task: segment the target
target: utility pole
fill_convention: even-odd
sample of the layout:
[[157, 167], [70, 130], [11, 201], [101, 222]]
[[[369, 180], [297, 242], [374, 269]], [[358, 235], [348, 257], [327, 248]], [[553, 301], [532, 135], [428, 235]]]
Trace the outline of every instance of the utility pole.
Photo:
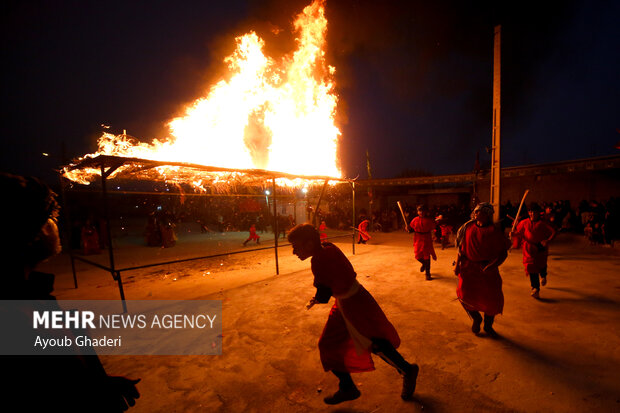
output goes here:
[[[370, 184], [368, 188], [369, 206], [369, 215], [368, 219], [370, 220], [370, 231], [373, 231], [374, 226], [372, 209], [373, 207], [373, 200], [374, 202], [373, 195], [374, 197], [372, 185], [371, 187]], [[372, 180], [372, 174], [369, 154], [369, 150], [367, 148], [366, 155], [367, 165], [367, 169], [368, 177], [369, 181]]]
[[493, 108], [492, 131], [492, 150], [491, 177], [490, 202], [494, 208], [494, 221], [498, 223], [500, 215], [500, 180], [501, 176], [500, 159], [500, 122], [501, 106], [500, 102], [501, 90], [501, 26], [497, 25], [494, 29], [494, 53], [493, 76]]

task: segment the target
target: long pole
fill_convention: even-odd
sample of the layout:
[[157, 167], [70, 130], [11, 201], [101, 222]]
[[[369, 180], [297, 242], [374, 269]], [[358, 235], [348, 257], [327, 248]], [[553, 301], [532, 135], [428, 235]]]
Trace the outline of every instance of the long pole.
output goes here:
[[[352, 226], [355, 227], [355, 183], [351, 181], [352, 189]], [[355, 255], [355, 243], [356, 235], [355, 230], [352, 235], [352, 254]]]
[[106, 223], [107, 231], [108, 248], [109, 252], [110, 271], [113, 279], [117, 281], [121, 298], [124, 313], [126, 313], [127, 309], [124, 292], [121, 275], [120, 271], [115, 271], [114, 255], [112, 242], [111, 229], [108, 204], [107, 187], [106, 182], [108, 174], [106, 172], [104, 163], [102, 162], [100, 167], [101, 169], [102, 189], [104, 217]]
[[[370, 230], [372, 231], [374, 227], [374, 219], [372, 211], [373, 204], [374, 198], [373, 200], [373, 195], [374, 197], [372, 185], [369, 185], [368, 189], [369, 207], [369, 214], [368, 212], [370, 223]], [[366, 152], [367, 164], [367, 169], [369, 184], [371, 180], [372, 182], [372, 173], [370, 161], [369, 151], [368, 148]]]
[[511, 229], [511, 233], [514, 231], [518, 222], [522, 208], [523, 205], [527, 195], [528, 195], [529, 189], [526, 189], [523, 196], [521, 201], [516, 215], [514, 219], [512, 228]]
[[275, 242], [274, 246], [275, 256], [276, 271], [276, 275], [279, 275], [278, 249], [279, 228], [278, 227], [278, 218], [276, 202], [276, 183], [275, 178], [272, 178], [273, 195], [274, 217], [274, 222]]
[[501, 26], [499, 25], [494, 28], [494, 54], [493, 77], [493, 98], [492, 141], [492, 154], [491, 175], [490, 202], [494, 208], [494, 222], [499, 221], [500, 213], [500, 180], [501, 176], [500, 159], [500, 144], [501, 92]]
[[63, 205], [62, 209], [65, 223], [63, 232], [65, 239], [65, 244], [69, 253], [71, 264], [72, 272], [74, 283], [74, 288], [78, 289], [78, 284], [75, 265], [75, 261], [73, 252], [72, 247], [73, 242], [72, 237], [72, 228], [71, 221], [70, 212], [66, 196], [64, 187], [62, 171], [59, 171], [59, 179], [61, 198]]
[[312, 221], [311, 221], [313, 226], [317, 227], [317, 222], [316, 217], [324, 194], [329, 180], [325, 180], [323, 187], [321, 192], [315, 209], [313, 213]]
[[404, 211], [400, 202], [401, 201], [397, 201], [398, 206], [400, 210], [401, 214], [402, 217], [405, 225], [405, 229], [407, 232], [408, 228], [408, 224], [405, 216]]

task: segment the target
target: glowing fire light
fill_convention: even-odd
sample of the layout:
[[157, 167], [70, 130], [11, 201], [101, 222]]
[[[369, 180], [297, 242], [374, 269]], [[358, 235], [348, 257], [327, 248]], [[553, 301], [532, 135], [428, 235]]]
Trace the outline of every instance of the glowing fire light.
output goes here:
[[[342, 177], [337, 162], [337, 146], [340, 130], [333, 124], [337, 101], [332, 78], [335, 69], [325, 64], [324, 51], [327, 21], [324, 15], [324, 0], [313, 0], [294, 21], [297, 50], [277, 61], [263, 54], [264, 42], [254, 31], [236, 38], [237, 49], [225, 59], [230, 73], [229, 79], [220, 81], [209, 89], [207, 94], [189, 105], [182, 116], [172, 119], [168, 124], [171, 136], [163, 140], [154, 140], [152, 144], [141, 143], [122, 135], [103, 133], [98, 142], [98, 152], [86, 156], [108, 155], [190, 163], [236, 169], [262, 169], [298, 175], [316, 175]], [[91, 180], [98, 171], [93, 169], [65, 172], [66, 177], [81, 182]], [[163, 176], [174, 176], [174, 170], [170, 168], [157, 168]]]

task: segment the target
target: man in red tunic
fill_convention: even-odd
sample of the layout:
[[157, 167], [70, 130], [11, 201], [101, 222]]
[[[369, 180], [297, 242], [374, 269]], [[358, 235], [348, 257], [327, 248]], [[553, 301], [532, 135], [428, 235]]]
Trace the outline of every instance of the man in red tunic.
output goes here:
[[432, 233], [435, 230], [436, 224], [434, 220], [428, 217], [428, 211], [425, 205], [419, 205], [417, 209], [418, 216], [413, 219], [410, 223], [410, 226], [414, 233], [413, 242], [415, 259], [419, 261], [422, 265], [420, 269], [420, 273], [426, 271], [426, 280], [430, 280], [432, 279], [430, 271], [431, 263], [430, 258], [437, 259], [433, 246]]
[[363, 243], [361, 244], [366, 244], [366, 243], [371, 237], [368, 233], [368, 229], [370, 222], [368, 219], [363, 219], [358, 226], [358, 244]]
[[322, 243], [327, 241], [328, 237], [326, 232], [327, 228], [325, 221], [323, 220], [320, 225], [319, 227], [320, 235], [320, 239]]
[[458, 279], [457, 296], [464, 308], [473, 320], [472, 332], [477, 335], [480, 331], [480, 327], [483, 320], [480, 311], [484, 313], [484, 331], [491, 337], [499, 337], [492, 326], [496, 315], [503, 312], [504, 299], [502, 288], [502, 281], [498, 269], [507, 257], [508, 242], [501, 229], [492, 222], [494, 209], [490, 203], [481, 203], [475, 208], [471, 219], [458, 230], [456, 242], [459, 253], [455, 270]]
[[293, 252], [301, 261], [311, 257], [311, 269], [314, 276], [314, 285], [317, 289], [316, 294], [307, 305], [308, 309], [318, 303], [327, 303], [333, 294], [335, 301], [319, 341], [320, 358], [325, 371], [332, 371], [339, 380], [339, 390], [323, 400], [328, 404], [337, 404], [345, 401], [357, 399], [360, 394], [349, 373], [372, 371], [374, 367], [371, 353], [376, 354], [398, 370], [403, 377], [403, 386], [401, 396], [404, 400], [410, 400], [414, 392], [419, 368], [417, 364], [409, 364], [396, 349], [400, 343], [399, 335], [370, 293], [356, 280], [356, 274], [350, 262], [338, 247], [328, 242], [321, 244], [319, 232], [311, 224], [299, 224], [291, 230], [287, 238], [293, 247]]
[[523, 261], [526, 274], [530, 276], [532, 298], [539, 298], [540, 285], [545, 286], [547, 282], [547, 269], [548, 243], [555, 237], [556, 233], [555, 229], [546, 221], [541, 219], [542, 209], [537, 203], [532, 203], [528, 209], [529, 219], [525, 219], [518, 224], [516, 230], [510, 235], [522, 238], [523, 250]]
[[246, 246], [248, 242], [252, 240], [256, 242], [256, 244], [260, 244], [260, 236], [258, 236], [256, 232], [256, 228], [255, 224], [251, 224], [249, 231], [249, 237], [243, 242], [243, 246]]

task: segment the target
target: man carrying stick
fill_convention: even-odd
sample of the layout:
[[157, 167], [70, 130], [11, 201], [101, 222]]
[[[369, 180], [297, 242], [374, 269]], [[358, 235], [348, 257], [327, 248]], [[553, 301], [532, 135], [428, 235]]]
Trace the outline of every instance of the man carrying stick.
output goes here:
[[339, 389], [332, 395], [324, 398], [324, 403], [332, 405], [359, 398], [361, 393], [352, 380], [350, 373], [364, 372], [375, 370], [371, 353], [379, 355], [386, 362], [396, 368], [403, 377], [401, 399], [410, 400], [415, 390], [419, 369], [418, 365], [408, 363], [396, 349], [400, 343], [399, 335], [370, 293], [356, 280], [356, 274], [350, 262], [338, 247], [328, 242], [321, 244], [319, 232], [311, 224], [299, 224], [290, 231], [288, 238], [293, 247], [293, 253], [302, 261], [311, 257], [311, 269], [314, 276], [314, 285], [317, 289], [315, 296], [308, 302], [307, 309], [318, 303], [327, 303], [332, 295], [336, 298], [318, 344], [322, 364], [325, 371], [331, 371], [339, 380]]
[[545, 286], [547, 282], [547, 269], [548, 243], [555, 237], [556, 233], [555, 229], [545, 220], [541, 220], [542, 208], [536, 203], [532, 203], [528, 209], [529, 219], [525, 219], [517, 224], [517, 228], [511, 232], [511, 236], [519, 236], [523, 241], [523, 261], [526, 274], [530, 276], [531, 290], [531, 296], [534, 298], [539, 298], [540, 285]]
[[428, 211], [425, 205], [419, 205], [417, 209], [418, 216], [413, 219], [409, 225], [412, 229], [414, 233], [413, 243], [415, 259], [419, 261], [422, 265], [419, 272], [426, 272], [426, 280], [432, 280], [430, 271], [431, 265], [431, 257], [435, 260], [437, 260], [433, 245], [432, 232], [436, 229], [436, 224], [434, 220], [428, 217]]
[[490, 336], [494, 338], [499, 337], [493, 328], [494, 317], [503, 312], [504, 299], [502, 288], [502, 280], [497, 268], [506, 260], [508, 244], [503, 232], [492, 222], [494, 209], [490, 203], [481, 203], [474, 209], [471, 220], [466, 223], [458, 230], [456, 241], [458, 255], [455, 270], [458, 279], [457, 296], [462, 305], [473, 321], [471, 329], [474, 334], [478, 335], [483, 319], [479, 311], [484, 312], [484, 331]]

